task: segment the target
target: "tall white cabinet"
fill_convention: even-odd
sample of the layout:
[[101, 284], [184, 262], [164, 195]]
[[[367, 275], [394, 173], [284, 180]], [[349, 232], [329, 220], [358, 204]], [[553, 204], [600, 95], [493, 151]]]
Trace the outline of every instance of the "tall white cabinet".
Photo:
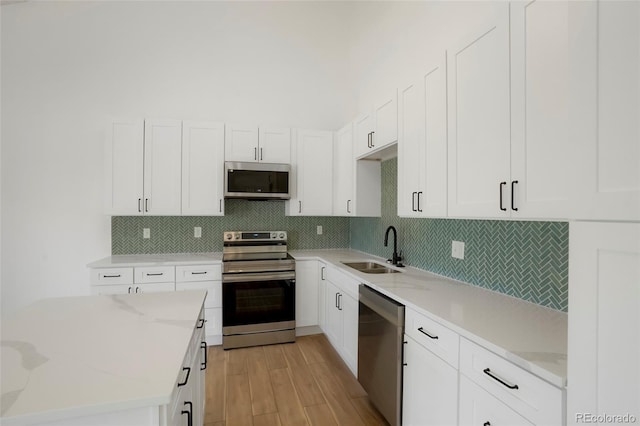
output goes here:
[[403, 85], [399, 91], [398, 180], [398, 215], [406, 217], [445, 217], [447, 213], [447, 161], [446, 60], [444, 51], [441, 56], [434, 59], [432, 66], [417, 80]]
[[200, 215], [219, 216], [224, 215], [224, 170], [222, 166], [224, 161], [224, 123], [198, 122], [184, 121], [182, 130], [182, 215]]
[[574, 217], [580, 219], [640, 221], [640, 3], [636, 1], [591, 1], [587, 2], [571, 2], [572, 17], [580, 26], [580, 37], [571, 37], [571, 60], [576, 66], [570, 81], [570, 121], [572, 131], [570, 135], [575, 147], [575, 153], [569, 176], [575, 179], [576, 196]]
[[569, 318], [567, 416], [567, 424], [585, 424], [584, 418], [578, 418], [579, 413], [631, 415], [640, 420], [640, 223], [617, 223], [573, 222], [570, 227], [569, 276]]
[[329, 131], [298, 129], [292, 149], [292, 175], [290, 181], [293, 197], [286, 202], [287, 215], [295, 216], [328, 216], [332, 215], [333, 185], [332, 175], [333, 165], [333, 133]]
[[510, 127], [509, 20], [509, 4], [505, 2], [495, 4], [495, 13], [492, 19], [472, 30], [468, 37], [453, 45], [447, 52], [448, 110], [448, 214], [453, 217], [508, 217], [508, 185], [510, 173]]

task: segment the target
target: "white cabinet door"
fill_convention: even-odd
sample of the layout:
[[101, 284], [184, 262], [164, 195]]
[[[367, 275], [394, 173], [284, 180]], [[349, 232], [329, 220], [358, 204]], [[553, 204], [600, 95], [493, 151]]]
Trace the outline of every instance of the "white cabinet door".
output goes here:
[[579, 37], [572, 37], [570, 46], [572, 69], [570, 114], [573, 148], [573, 157], [569, 174], [576, 177], [575, 185], [577, 196], [574, 218], [607, 220], [640, 221], [640, 119], [640, 3], [636, 1], [596, 1], [590, 2], [569, 2], [580, 28]]
[[334, 347], [339, 352], [343, 342], [342, 313], [338, 308], [338, 299], [340, 292], [339, 288], [335, 284], [328, 280], [326, 280], [325, 297], [326, 314], [324, 331], [330, 341]]
[[144, 213], [150, 215], [181, 215], [181, 182], [182, 174], [181, 170], [182, 128], [182, 121], [170, 120], [145, 120], [144, 162]]
[[259, 144], [258, 155], [258, 161], [268, 163], [282, 163], [289, 164], [291, 161], [291, 128], [282, 128], [278, 129], [272, 128], [266, 128], [260, 127], [259, 131], [258, 146]]
[[583, 424], [586, 420], [577, 417], [577, 413], [606, 414], [628, 414], [640, 420], [640, 223], [601, 223], [571, 222], [570, 227], [569, 268], [569, 294], [567, 424]]
[[423, 347], [409, 336], [405, 335], [403, 383], [403, 425], [408, 426], [439, 425], [457, 425], [458, 379], [458, 371], [428, 350]]
[[111, 215], [142, 215], [143, 190], [144, 132], [144, 120], [117, 120], [112, 122], [110, 127], [105, 145], [105, 213]]
[[239, 161], [258, 162], [258, 126], [247, 126], [235, 124], [226, 124], [225, 129], [225, 161]]
[[459, 420], [461, 426], [482, 425], [489, 426], [491, 425], [528, 426], [534, 425], [521, 416], [498, 399], [474, 383], [461, 373], [460, 378]]
[[358, 300], [341, 290], [338, 300], [338, 308], [341, 312], [342, 316], [342, 333], [343, 337], [342, 348], [342, 357], [353, 374], [357, 377], [358, 353], [358, 319], [359, 309]]
[[400, 90], [399, 95], [398, 182], [398, 215], [408, 217], [444, 217], [447, 213], [447, 147], [446, 110], [446, 58], [444, 54], [423, 75], [421, 79], [406, 85]]
[[398, 135], [398, 116], [397, 91], [393, 91], [389, 96], [380, 101], [375, 104], [373, 109], [374, 131], [372, 138], [371, 148], [374, 150], [387, 146], [397, 141]]
[[298, 130], [293, 152], [295, 153], [294, 173], [295, 185], [295, 196], [287, 202], [289, 215], [317, 216], [328, 216], [332, 215], [333, 185], [332, 177], [333, 165], [333, 134], [329, 131], [305, 130]]
[[369, 111], [357, 117], [353, 122], [354, 130], [354, 156], [358, 158], [367, 154], [371, 149], [372, 133], [374, 130], [374, 121], [373, 116]]
[[219, 216], [224, 215], [224, 199], [223, 195], [224, 183], [224, 123], [200, 122], [194, 122], [184, 121], [183, 125], [182, 146], [182, 215], [198, 215]]
[[495, 14], [492, 19], [472, 32], [470, 36], [447, 51], [448, 97], [448, 215], [454, 217], [508, 217], [508, 185], [510, 177], [510, 108], [509, 19], [509, 3], [495, 3]]
[[326, 269], [327, 267], [325, 263], [318, 261], [317, 267], [318, 297], [318, 324], [321, 330], [326, 333], [327, 302], [326, 299], [327, 288], [326, 273]]
[[351, 123], [336, 132], [334, 143], [334, 176], [333, 174], [334, 183], [333, 216], [354, 216], [354, 169], [355, 161], [353, 153], [353, 125]]
[[570, 150], [568, 133], [569, 95], [569, 84], [573, 74], [569, 68], [569, 34], [579, 34], [578, 30], [570, 32], [569, 1], [537, 1], [511, 2], [511, 110], [512, 114], [511, 161], [512, 167], [509, 188], [505, 193], [505, 201], [511, 197], [508, 207], [512, 217], [543, 218], [569, 218], [572, 192], [568, 171], [573, 169], [572, 156], [582, 162], [582, 154]]
[[295, 265], [296, 271], [296, 285], [295, 289], [296, 307], [296, 327], [300, 327], [318, 325], [318, 262], [314, 260], [298, 260]]

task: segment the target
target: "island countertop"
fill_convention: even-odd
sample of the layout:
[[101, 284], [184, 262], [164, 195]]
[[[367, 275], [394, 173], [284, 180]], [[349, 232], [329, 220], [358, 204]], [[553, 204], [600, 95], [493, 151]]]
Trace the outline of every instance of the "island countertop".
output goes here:
[[11, 317], [3, 319], [1, 341], [1, 423], [7, 426], [15, 424], [30, 424], [129, 409], [168, 404], [206, 297], [206, 290], [123, 295], [74, 297], [45, 299], [28, 306]]

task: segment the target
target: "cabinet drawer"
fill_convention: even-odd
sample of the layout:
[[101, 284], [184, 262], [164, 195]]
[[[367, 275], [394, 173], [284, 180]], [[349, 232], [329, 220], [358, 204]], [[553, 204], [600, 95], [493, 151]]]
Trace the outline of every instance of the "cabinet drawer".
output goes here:
[[211, 281], [221, 281], [221, 265], [206, 265], [184, 266], [176, 266], [176, 282], [188, 282]]
[[133, 268], [100, 268], [96, 269], [91, 269], [91, 285], [105, 285], [128, 284], [133, 283]]
[[411, 309], [406, 309], [405, 318], [405, 332], [423, 346], [441, 358], [456, 369], [458, 369], [459, 340], [459, 335], [446, 327], [431, 319]]
[[460, 342], [460, 372], [528, 420], [535, 424], [562, 424], [563, 402], [563, 391], [501, 357], [461, 337]]
[[480, 387], [464, 376], [460, 376], [459, 415], [459, 425], [498, 425], [521, 426], [532, 426], [533, 424], [521, 416], [498, 399]]
[[150, 283], [173, 282], [175, 281], [175, 267], [171, 266], [161, 266], [159, 267], [138, 267], [134, 268], [134, 281], [136, 284], [141, 283]]
[[333, 267], [327, 266], [325, 272], [325, 278], [333, 283], [346, 293], [349, 294], [356, 299], [359, 297], [358, 292], [358, 287], [360, 283], [358, 280], [349, 276], [337, 269]]

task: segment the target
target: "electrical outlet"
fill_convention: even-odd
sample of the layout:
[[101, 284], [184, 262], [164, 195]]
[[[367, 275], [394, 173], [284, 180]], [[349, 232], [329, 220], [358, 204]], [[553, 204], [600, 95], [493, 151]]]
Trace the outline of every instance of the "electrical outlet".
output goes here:
[[201, 238], [202, 234], [202, 228], [200, 227], [194, 227], [194, 238]]
[[452, 241], [452, 257], [459, 259], [464, 259], [464, 242], [456, 241]]
[[150, 239], [150, 228], [143, 228], [143, 239]]
[[317, 228], [317, 235], [322, 235], [323, 233], [323, 229], [322, 225], [318, 225]]

